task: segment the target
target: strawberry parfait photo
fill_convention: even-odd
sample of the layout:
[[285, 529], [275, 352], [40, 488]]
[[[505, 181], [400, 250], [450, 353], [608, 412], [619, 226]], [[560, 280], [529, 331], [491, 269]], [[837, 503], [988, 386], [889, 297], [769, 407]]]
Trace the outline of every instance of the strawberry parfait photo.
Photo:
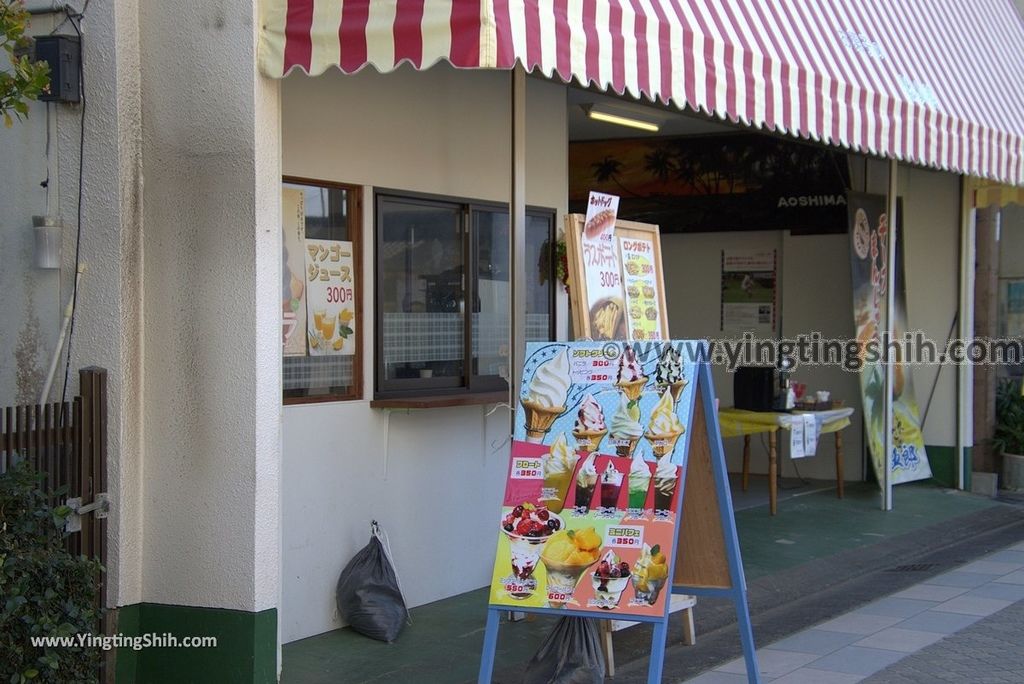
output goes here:
[[506, 592], [514, 599], [527, 599], [537, 591], [537, 581], [533, 575], [539, 560], [542, 547], [549, 538], [564, 527], [561, 517], [542, 506], [535, 506], [529, 503], [524, 503], [516, 506], [502, 518], [501, 525], [502, 530], [509, 541], [512, 574], [503, 581]]

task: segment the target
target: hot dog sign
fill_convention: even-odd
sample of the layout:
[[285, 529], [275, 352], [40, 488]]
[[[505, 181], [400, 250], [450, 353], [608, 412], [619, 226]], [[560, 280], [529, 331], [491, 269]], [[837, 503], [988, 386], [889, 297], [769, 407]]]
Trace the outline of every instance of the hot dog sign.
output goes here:
[[569, 215], [566, 222], [567, 248], [570, 265], [570, 293], [573, 298], [574, 330], [577, 337], [598, 340], [669, 340], [667, 327], [658, 226], [617, 220], [619, 197], [591, 191], [586, 216]]

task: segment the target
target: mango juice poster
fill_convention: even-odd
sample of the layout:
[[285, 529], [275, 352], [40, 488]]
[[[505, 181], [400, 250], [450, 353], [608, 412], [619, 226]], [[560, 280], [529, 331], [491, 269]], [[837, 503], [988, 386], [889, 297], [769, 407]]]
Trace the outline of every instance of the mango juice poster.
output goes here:
[[687, 422], [692, 412], [695, 365], [679, 347], [696, 343], [647, 343], [638, 354], [630, 344], [576, 342], [572, 343], [532, 343], [528, 346], [504, 497], [495, 523], [498, 542], [490, 592], [490, 604], [512, 607], [568, 608], [618, 616], [662, 616], [670, 593], [669, 563], [673, 556], [680, 502], [679, 482], [689, 437]]
[[355, 297], [353, 257], [353, 243], [346, 241], [307, 239], [305, 243], [306, 247], [307, 315], [307, 335], [310, 355], [352, 355], [355, 350]]

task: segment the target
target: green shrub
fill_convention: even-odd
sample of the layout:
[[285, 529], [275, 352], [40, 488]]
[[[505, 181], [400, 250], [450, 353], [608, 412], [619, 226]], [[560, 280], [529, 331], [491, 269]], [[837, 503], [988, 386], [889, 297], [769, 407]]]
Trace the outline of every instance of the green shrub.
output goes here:
[[74, 637], [79, 634], [92, 634], [98, 629], [100, 616], [95, 607], [102, 568], [98, 562], [69, 554], [64, 545], [64, 520], [70, 512], [66, 506], [52, 507], [40, 487], [40, 476], [20, 463], [0, 476], [0, 683], [50, 682], [62, 684], [98, 681], [98, 668], [103, 653], [102, 649], [77, 646], [59, 647], [32, 646], [31, 637]]
[[993, 443], [999, 453], [1024, 454], [1024, 395], [1018, 382], [1008, 379], [1002, 381], [997, 388], [996, 399], [996, 419], [995, 436]]

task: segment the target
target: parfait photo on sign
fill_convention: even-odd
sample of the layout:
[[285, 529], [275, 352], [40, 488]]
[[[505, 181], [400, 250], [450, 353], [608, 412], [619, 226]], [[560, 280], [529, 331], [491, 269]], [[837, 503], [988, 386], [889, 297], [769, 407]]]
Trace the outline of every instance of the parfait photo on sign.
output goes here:
[[567, 608], [620, 615], [661, 615], [665, 607], [669, 562], [675, 542], [681, 472], [693, 399], [693, 362], [685, 363], [678, 349], [668, 343], [652, 344], [641, 359], [628, 344], [575, 342], [528, 344], [504, 498], [498, 524], [498, 544], [490, 594], [492, 604], [520, 607]]

